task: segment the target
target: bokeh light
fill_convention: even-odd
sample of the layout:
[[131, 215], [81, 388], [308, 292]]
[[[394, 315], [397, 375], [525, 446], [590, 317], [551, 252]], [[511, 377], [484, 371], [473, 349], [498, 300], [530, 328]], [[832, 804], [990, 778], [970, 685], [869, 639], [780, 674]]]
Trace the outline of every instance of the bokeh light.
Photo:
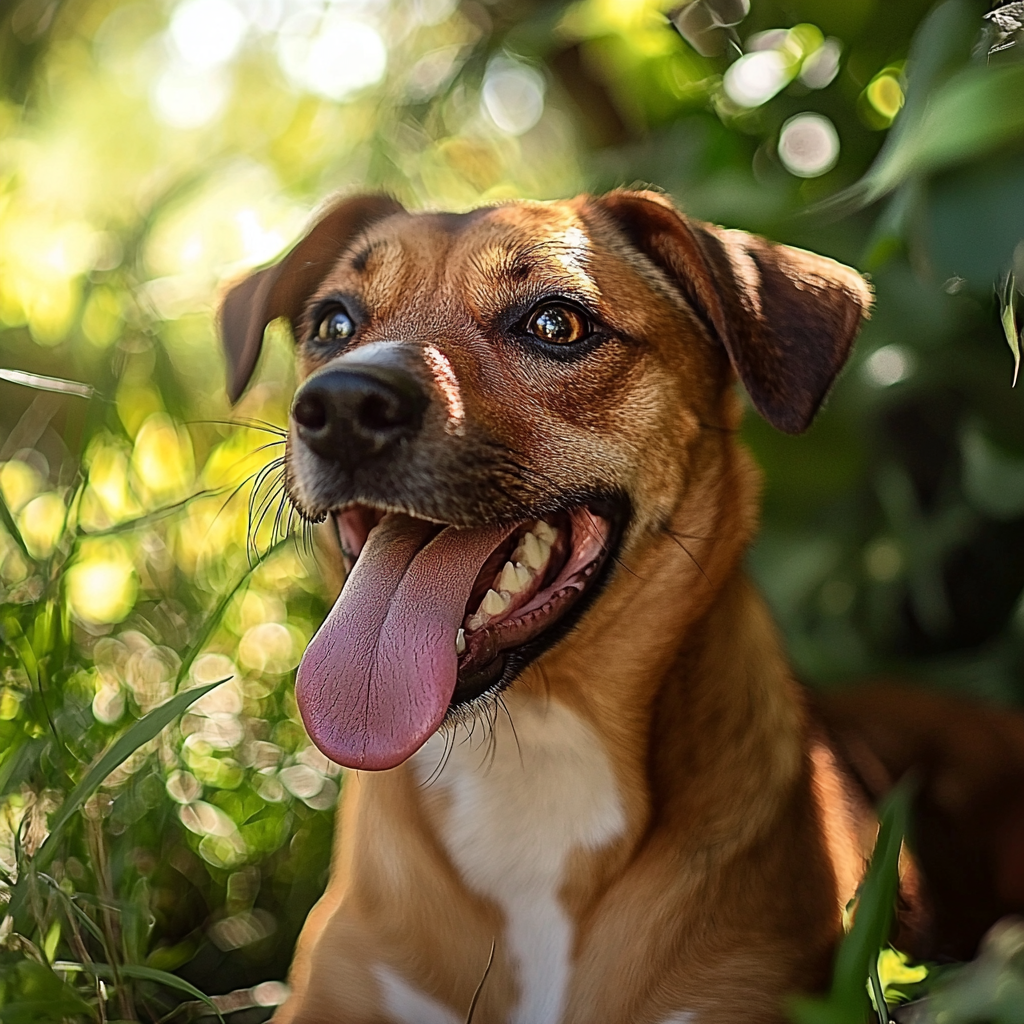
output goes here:
[[793, 76], [793, 61], [777, 49], [767, 49], [746, 54], [728, 68], [723, 80], [723, 86], [727, 96], [741, 107], [757, 107], [767, 102], [789, 83]]
[[81, 546], [76, 562], [68, 569], [66, 577], [66, 595], [69, 608], [76, 618], [85, 623], [97, 625], [123, 621], [132, 609], [138, 590], [138, 580], [131, 556], [122, 543], [116, 540], [87, 541]]
[[830, 120], [821, 114], [803, 113], [788, 119], [781, 128], [778, 146], [779, 157], [786, 169], [796, 176], [807, 178], [817, 177], [832, 169], [838, 161], [840, 150], [838, 133]]
[[484, 80], [481, 94], [483, 107], [490, 119], [501, 131], [514, 136], [522, 135], [538, 123], [544, 111], [544, 97], [545, 87], [543, 78], [535, 69], [513, 62], [503, 56], [490, 61]]
[[294, 84], [326, 98], [341, 101], [357, 91], [382, 80], [387, 64], [387, 48], [379, 32], [368, 23], [329, 9], [323, 16], [312, 7], [294, 13], [282, 26], [276, 46], [282, 68]]

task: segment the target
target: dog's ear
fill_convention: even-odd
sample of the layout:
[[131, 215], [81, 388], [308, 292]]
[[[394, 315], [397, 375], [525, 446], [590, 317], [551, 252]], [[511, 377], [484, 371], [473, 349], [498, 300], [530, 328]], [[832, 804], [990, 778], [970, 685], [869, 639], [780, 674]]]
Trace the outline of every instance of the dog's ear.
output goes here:
[[655, 263], [681, 291], [714, 337], [721, 342], [757, 410], [776, 427], [790, 434], [807, 429], [845, 360], [873, 298], [870, 287], [858, 273], [830, 259], [736, 230], [729, 230], [685, 218], [663, 196], [650, 192], [618, 191], [595, 200], [609, 214], [634, 247]]
[[227, 384], [230, 400], [235, 403], [246, 388], [256, 364], [267, 325], [277, 317], [286, 316], [296, 332], [304, 302], [315, 290], [336, 260], [357, 234], [376, 221], [403, 210], [398, 202], [384, 195], [364, 195], [344, 199], [329, 208], [302, 239], [279, 261], [248, 276], [227, 290], [220, 309], [219, 327], [227, 362]]

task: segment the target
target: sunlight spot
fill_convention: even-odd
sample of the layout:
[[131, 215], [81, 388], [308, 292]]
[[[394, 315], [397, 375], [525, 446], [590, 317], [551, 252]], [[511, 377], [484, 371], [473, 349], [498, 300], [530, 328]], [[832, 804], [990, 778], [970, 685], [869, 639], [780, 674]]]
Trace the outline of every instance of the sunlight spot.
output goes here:
[[285, 983], [278, 981], [265, 981], [253, 987], [251, 991], [254, 1002], [261, 1006], [275, 1006], [283, 1004], [288, 998], [290, 994], [290, 988]]
[[206, 69], [216, 67], [229, 61], [237, 52], [244, 38], [247, 28], [246, 18], [230, 0], [185, 0], [175, 8], [169, 27], [169, 35], [177, 51], [185, 62], [195, 67]]
[[822, 115], [806, 113], [797, 115], [785, 122], [780, 133], [778, 148], [779, 157], [787, 170], [796, 176], [809, 178], [820, 176], [834, 167], [838, 159], [840, 148], [838, 135], [831, 121]]
[[328, 99], [340, 101], [361, 89], [382, 80], [387, 64], [387, 49], [379, 33], [368, 24], [342, 15], [329, 14], [321, 20], [311, 9], [296, 13], [285, 22], [278, 37], [277, 48], [278, 60], [286, 75], [297, 85]]
[[869, 382], [879, 387], [888, 387], [909, 377], [914, 371], [914, 358], [911, 352], [896, 344], [890, 344], [878, 349], [864, 362], [863, 371]]
[[446, 432], [461, 436], [464, 426], [465, 412], [458, 381], [450, 362], [445, 355], [433, 345], [425, 345], [424, 355], [432, 371], [435, 382], [445, 399], [448, 415], [445, 427]]
[[282, 251], [287, 241], [277, 232], [264, 229], [256, 212], [249, 207], [235, 213], [235, 220], [241, 240], [244, 260], [258, 265], [268, 261]]
[[198, 800], [202, 793], [202, 786], [191, 772], [175, 770], [168, 777], [165, 785], [168, 795], [176, 802], [180, 804], [188, 804]]
[[538, 123], [543, 113], [545, 86], [543, 77], [533, 68], [500, 57], [491, 61], [484, 79], [481, 95], [482, 110], [501, 131], [514, 136], [522, 135]]
[[898, 78], [891, 74], [882, 74], [874, 79], [865, 90], [865, 94], [868, 101], [878, 114], [890, 122], [895, 119], [904, 103], [904, 94]]
[[868, 575], [879, 582], [889, 582], [895, 579], [901, 572], [903, 565], [903, 558], [899, 547], [895, 541], [889, 538], [881, 538], [871, 543], [865, 550], [864, 557], [864, 564]]
[[132, 471], [141, 491], [151, 503], [171, 501], [182, 498], [189, 492], [195, 476], [194, 460], [190, 436], [184, 429], [176, 426], [166, 414], [154, 413], [148, 417], [139, 429], [131, 459]]
[[116, 683], [105, 682], [100, 686], [95, 695], [92, 704], [93, 716], [100, 722], [107, 725], [113, 724], [119, 720], [124, 712], [125, 702], [122, 690]]
[[835, 78], [838, 73], [842, 47], [841, 41], [833, 37], [828, 37], [821, 46], [804, 60], [799, 76], [799, 81], [810, 89], [822, 89], [828, 86]]
[[37, 496], [27, 503], [18, 517], [18, 526], [30, 554], [37, 559], [45, 559], [53, 552], [64, 530], [66, 511], [64, 502], [60, 495], [54, 492], [47, 492]]
[[224, 108], [228, 94], [227, 84], [222, 74], [207, 70], [198, 70], [175, 62], [156, 79], [151, 96], [154, 109], [159, 119], [169, 126], [182, 129], [198, 128], [213, 120]]
[[723, 78], [723, 87], [727, 96], [741, 107], [754, 108], [768, 101], [786, 86], [792, 77], [792, 59], [775, 49], [768, 49], [746, 54], [729, 67]]
[[265, 622], [247, 629], [239, 644], [239, 662], [245, 667], [258, 672], [267, 672], [273, 674], [283, 674], [298, 664], [300, 648], [298, 652], [293, 637], [285, 625], [275, 622]]
[[44, 483], [42, 476], [34, 467], [19, 459], [13, 459], [0, 466], [0, 491], [10, 511], [17, 513], [40, 491]]
[[100, 624], [123, 621], [134, 605], [138, 589], [138, 583], [131, 560], [123, 545], [117, 541], [89, 541], [83, 544], [78, 559], [66, 574], [66, 592], [68, 604], [74, 616], [85, 623]]

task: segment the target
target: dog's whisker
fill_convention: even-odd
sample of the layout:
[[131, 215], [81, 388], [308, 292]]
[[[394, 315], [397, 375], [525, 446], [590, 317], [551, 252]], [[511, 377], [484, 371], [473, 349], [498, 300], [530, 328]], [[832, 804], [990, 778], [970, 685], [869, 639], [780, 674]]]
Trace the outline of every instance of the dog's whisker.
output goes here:
[[501, 694], [496, 694], [496, 701], [507, 718], [514, 738], [521, 766], [525, 767], [523, 760], [521, 747], [515, 725], [510, 712]]
[[673, 530], [666, 526], [662, 529], [671, 537], [677, 538], [709, 541], [718, 539], [716, 535], [701, 535], [678, 532]]
[[[279, 491], [275, 490], [270, 493], [267, 500], [264, 504], [258, 520], [252, 532], [252, 546], [254, 558], [257, 560], [262, 557], [259, 548], [259, 534], [265, 520], [271, 509]], [[267, 542], [268, 549], [273, 546], [274, 540], [273, 530], [270, 537]]]
[[252, 523], [254, 512], [254, 501], [263, 484], [270, 474], [281, 468], [284, 461], [283, 457], [278, 457], [245, 478], [235, 489], [219, 510], [218, 515], [223, 512], [227, 505], [249, 482], [253, 480], [253, 486], [249, 494], [246, 533], [246, 546], [247, 560], [251, 561], [250, 550], [251, 552]]
[[665, 531], [672, 540], [690, 559], [704, 578], [708, 585], [712, 585], [712, 582], [699, 562], [693, 554], [677, 535], [669, 531]]
[[437, 764], [429, 776], [421, 786], [421, 788], [428, 788], [434, 784], [439, 778], [447, 764], [454, 748], [454, 730], [445, 730], [443, 735], [444, 745], [441, 756]]
[[287, 437], [287, 430], [268, 421], [256, 419], [226, 419], [208, 418], [187, 421], [189, 425], [221, 425], [235, 427], [239, 427], [277, 434], [282, 437]]

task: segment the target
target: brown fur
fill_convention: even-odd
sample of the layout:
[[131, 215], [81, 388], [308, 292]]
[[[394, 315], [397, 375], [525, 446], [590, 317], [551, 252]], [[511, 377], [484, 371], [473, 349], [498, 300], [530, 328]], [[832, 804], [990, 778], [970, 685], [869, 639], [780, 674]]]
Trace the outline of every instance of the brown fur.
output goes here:
[[[317, 301], [337, 293], [359, 306], [360, 328], [346, 352], [383, 339], [437, 348], [451, 366], [465, 407], [462, 430], [453, 432], [429, 412], [421, 438], [385, 482], [355, 482], [343, 499], [397, 508], [459, 526], [543, 514], [567, 494], [614, 491], [629, 497], [630, 515], [616, 566], [605, 589], [568, 635], [524, 670], [508, 693], [568, 707], [600, 737], [625, 814], [624, 830], [606, 847], [572, 853], [559, 898], [573, 925], [572, 971], [560, 1020], [566, 1024], [655, 1024], [685, 1010], [702, 1023], [782, 1020], [785, 996], [826, 983], [844, 906], [855, 892], [873, 841], [874, 819], [813, 719], [781, 649], [777, 630], [741, 565], [758, 520], [759, 474], [735, 438], [742, 410], [731, 385], [738, 375], [760, 412], [785, 431], [806, 428], [846, 356], [871, 295], [858, 274], [820, 257], [684, 219], [660, 195], [617, 193], [550, 204], [512, 204], [463, 215], [410, 215], [377, 196], [338, 203], [287, 258], [229, 292], [222, 317], [234, 397], [246, 386], [266, 322], [282, 314], [292, 321], [302, 376], [344, 355], [308, 342]], [[419, 786], [408, 766], [347, 776], [331, 883], [300, 938], [291, 980], [294, 994], [276, 1018], [283, 1024], [389, 1024], [371, 968], [382, 963], [463, 1018], [495, 941], [495, 958], [474, 1016], [475, 1024], [506, 1021], [519, 996], [516, 964], [509, 959], [501, 908], [466, 884], [440, 841], [449, 811], [444, 794]], [[514, 338], [507, 313], [554, 293], [588, 304], [606, 326], [604, 342], [577, 359], [542, 358]], [[291, 496], [308, 515], [319, 516], [338, 503], [336, 483], [296, 466], [291, 438]]]

